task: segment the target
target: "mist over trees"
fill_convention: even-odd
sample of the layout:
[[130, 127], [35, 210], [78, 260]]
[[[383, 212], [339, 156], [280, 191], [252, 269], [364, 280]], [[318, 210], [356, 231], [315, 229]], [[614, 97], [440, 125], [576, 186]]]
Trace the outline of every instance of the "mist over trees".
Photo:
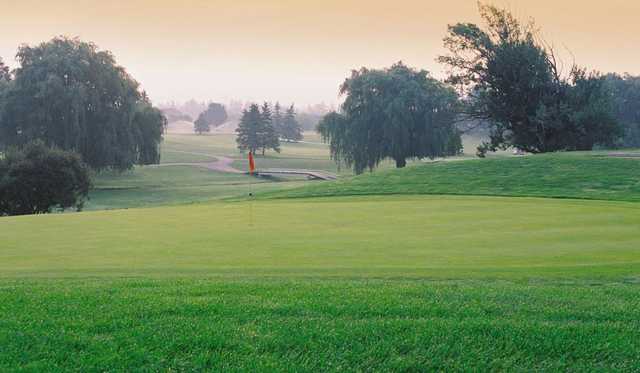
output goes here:
[[211, 126], [218, 126], [226, 122], [228, 118], [228, 116], [224, 105], [217, 103], [210, 103], [205, 111], [202, 112], [194, 123], [194, 129], [196, 133], [201, 134], [204, 132], [210, 132]]
[[158, 163], [160, 156], [160, 144], [167, 120], [158, 109], [153, 107], [146, 95], [124, 68], [117, 65], [111, 52], [98, 50], [94, 44], [64, 37], [58, 37], [33, 47], [24, 45], [19, 48], [17, 59], [20, 65], [13, 73], [13, 79], [4, 90], [0, 112], [0, 145], [5, 146], [21, 146], [38, 139], [47, 145], [79, 153], [84, 161], [94, 169], [112, 168], [122, 170], [130, 168], [135, 164]]
[[300, 124], [296, 118], [296, 112], [293, 104], [287, 109], [282, 122], [279, 136], [287, 142], [294, 142], [301, 141], [303, 138], [302, 128]]
[[356, 173], [375, 168], [382, 160], [389, 158], [394, 159], [398, 168], [404, 167], [408, 158], [432, 158], [459, 154], [462, 148], [460, 134], [455, 125], [455, 120], [457, 113], [457, 95], [452, 88], [432, 78], [427, 71], [411, 69], [400, 62], [391, 67], [383, 70], [361, 68], [353, 73], [341, 86], [340, 93], [346, 96], [340, 113], [332, 112], [325, 116], [318, 126], [318, 131], [329, 144], [332, 158], [353, 168]]
[[177, 109], [172, 107], [164, 107], [160, 109], [167, 119], [168, 124], [174, 123], [179, 121], [183, 121], [192, 122], [193, 118], [187, 114], [183, 113]]
[[449, 67], [452, 73], [447, 81], [458, 87], [463, 93], [463, 109], [461, 113], [465, 119], [478, 120], [488, 123], [490, 131], [490, 141], [483, 144], [478, 150], [480, 156], [489, 151], [514, 147], [533, 153], [563, 150], [589, 150], [596, 146], [613, 146], [620, 135], [619, 126], [613, 114], [610, 97], [604, 77], [596, 73], [590, 73], [573, 65], [567, 77], [563, 75], [554, 51], [543, 43], [533, 23], [522, 24], [506, 10], [480, 4], [480, 15], [487, 25], [484, 29], [472, 23], [459, 23], [450, 27], [443, 44], [449, 51], [448, 55], [439, 57], [439, 61]]

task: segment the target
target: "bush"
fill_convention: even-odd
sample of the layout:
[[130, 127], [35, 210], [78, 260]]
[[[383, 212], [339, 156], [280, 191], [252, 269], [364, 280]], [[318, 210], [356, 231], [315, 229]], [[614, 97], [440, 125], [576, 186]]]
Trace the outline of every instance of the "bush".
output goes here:
[[74, 208], [79, 211], [83, 206], [91, 186], [90, 170], [76, 153], [50, 148], [39, 142], [32, 142], [20, 149], [16, 148], [10, 149], [0, 161], [0, 215], [20, 215], [48, 213], [55, 209], [63, 210], [69, 208]]

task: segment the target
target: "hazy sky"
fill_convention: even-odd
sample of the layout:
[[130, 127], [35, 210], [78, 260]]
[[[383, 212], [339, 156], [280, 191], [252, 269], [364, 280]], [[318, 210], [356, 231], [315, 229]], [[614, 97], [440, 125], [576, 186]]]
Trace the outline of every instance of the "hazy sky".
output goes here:
[[[114, 53], [118, 61], [139, 81], [155, 102], [182, 101], [191, 98], [220, 100], [237, 99], [294, 101], [303, 105], [324, 101], [328, 103], [336, 102], [338, 86], [354, 67], [383, 67], [401, 59], [410, 65], [430, 70], [439, 78], [445, 73], [434, 60], [442, 51], [442, 40], [448, 24], [464, 21], [478, 22], [476, 0], [353, 0], [238, 0], [232, 1], [200, 0], [40, 0], [0, 0], [0, 56], [13, 67], [16, 47], [22, 43], [34, 44], [58, 35], [78, 36]], [[579, 64], [598, 70], [640, 74], [640, 0], [495, 0], [494, 4], [507, 7], [521, 18], [533, 17], [542, 29], [546, 38], [560, 48], [568, 48]]]

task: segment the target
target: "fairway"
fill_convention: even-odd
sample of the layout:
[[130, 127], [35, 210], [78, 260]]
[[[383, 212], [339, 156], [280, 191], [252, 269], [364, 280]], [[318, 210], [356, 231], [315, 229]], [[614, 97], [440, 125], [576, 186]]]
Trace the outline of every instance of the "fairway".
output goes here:
[[333, 198], [310, 200], [239, 202], [220, 202], [201, 205], [11, 218], [0, 219], [0, 240], [4, 243], [0, 255], [0, 272], [3, 277], [61, 276], [150, 275], [156, 276], [213, 275], [244, 276], [276, 275], [299, 276], [479, 278], [573, 277], [587, 275], [593, 278], [636, 275], [640, 259], [640, 237], [637, 228], [640, 223], [640, 206], [630, 203], [536, 199], [520, 199], [476, 197], [372, 197], [365, 198]]

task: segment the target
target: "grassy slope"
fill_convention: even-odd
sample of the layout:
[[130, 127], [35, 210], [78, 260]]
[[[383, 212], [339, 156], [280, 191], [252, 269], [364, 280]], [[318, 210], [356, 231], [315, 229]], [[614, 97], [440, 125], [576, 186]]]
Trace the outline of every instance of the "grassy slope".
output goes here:
[[272, 193], [271, 197], [305, 197], [384, 194], [444, 194], [467, 195], [524, 196], [634, 201], [640, 201], [640, 159], [611, 158], [586, 154], [553, 154], [514, 158], [500, 158], [472, 160], [456, 162], [441, 162], [410, 167], [401, 170], [381, 171], [335, 182], [309, 185], [302, 188]]

